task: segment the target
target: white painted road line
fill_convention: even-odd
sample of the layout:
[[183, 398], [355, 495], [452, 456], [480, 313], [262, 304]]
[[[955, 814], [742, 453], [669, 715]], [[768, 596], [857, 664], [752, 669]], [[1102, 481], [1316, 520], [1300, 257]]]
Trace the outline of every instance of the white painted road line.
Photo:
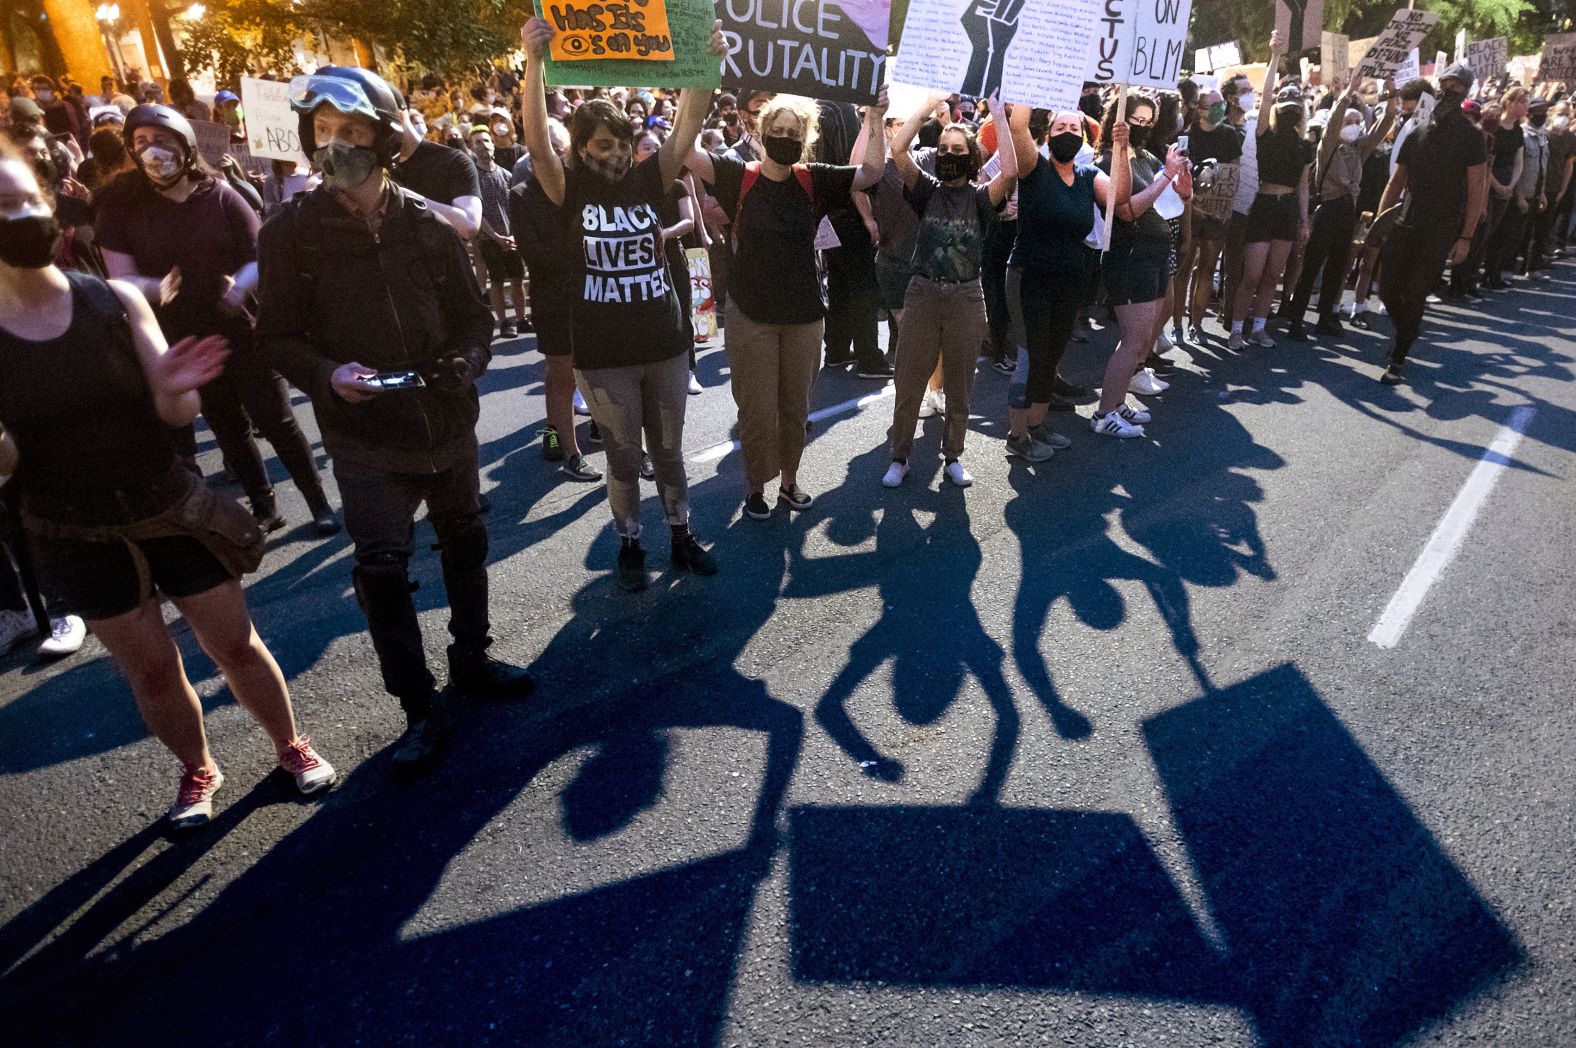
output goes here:
[[[818, 422], [826, 418], [853, 411], [858, 411], [871, 404], [895, 396], [895, 386], [889, 382], [878, 391], [817, 410], [809, 414], [808, 419], [812, 422]], [[702, 449], [690, 457], [690, 462], [703, 463], [719, 460], [740, 447], [739, 441], [731, 440]]]
[[1376, 623], [1368, 639], [1382, 648], [1393, 648], [1398, 644], [1430, 589], [1460, 551], [1476, 518], [1516, 449], [1535, 414], [1535, 408], [1524, 406], [1513, 410], [1507, 423], [1501, 428], [1434, 530], [1423, 550]]

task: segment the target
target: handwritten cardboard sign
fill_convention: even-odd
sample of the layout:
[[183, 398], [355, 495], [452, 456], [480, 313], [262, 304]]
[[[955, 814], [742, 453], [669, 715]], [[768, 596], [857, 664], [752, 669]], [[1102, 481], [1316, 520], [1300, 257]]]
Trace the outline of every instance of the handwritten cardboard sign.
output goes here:
[[299, 119], [290, 106], [288, 82], [242, 77], [241, 94], [250, 151], [254, 156], [293, 162], [301, 160], [304, 155], [299, 136]]
[[998, 89], [1004, 101], [1056, 110], [1075, 108], [1080, 97], [1086, 45], [1101, 0], [915, 0], [911, 0], [903, 33], [903, 44], [895, 59], [894, 79], [899, 82], [972, 97], [986, 97]]
[[[1398, 73], [1409, 60], [1416, 62], [1415, 51], [1422, 38], [1438, 23], [1438, 12], [1414, 9], [1404, 9], [1396, 12], [1382, 33], [1376, 38], [1357, 68], [1358, 76], [1382, 80]], [[1397, 76], [1397, 87], [1402, 84]]]
[[1544, 82], [1551, 82], [1576, 80], [1576, 34], [1567, 33], [1563, 34], [1553, 34], [1546, 38], [1545, 45], [1537, 71], [1537, 80]]
[[1213, 181], [1206, 187], [1196, 186], [1193, 201], [1196, 210], [1218, 221], [1226, 221], [1232, 213], [1234, 200], [1240, 184], [1241, 168], [1239, 162], [1215, 165]]
[[1286, 54], [1296, 55], [1317, 45], [1322, 31], [1324, 8], [1324, 0], [1276, 0], [1276, 26], [1286, 47]]
[[1130, 85], [1174, 89], [1183, 63], [1192, 0], [1101, 0], [1101, 8], [1089, 46], [1084, 79], [1099, 83], [1126, 83]]
[[675, 53], [667, 16], [665, 0], [612, 0], [608, 2], [593, 0], [562, 0], [543, 4], [544, 17], [553, 23], [557, 31], [551, 41], [551, 56], [555, 61], [566, 62], [613, 58], [641, 61], [673, 61]]
[[[597, 32], [593, 30], [558, 30], [545, 65], [545, 82], [551, 86], [645, 86], [714, 88], [720, 85], [719, 60], [707, 51], [714, 15], [711, 0], [651, 0], [643, 7], [646, 36], [667, 35], [669, 48], [665, 54], [658, 53], [647, 39], [648, 53], [639, 55], [632, 35], [627, 52], [609, 51], [608, 55], [582, 54], [558, 58], [560, 36]], [[602, 6], [585, 0], [547, 0], [543, 16], [556, 23], [550, 9], [574, 6], [580, 10]], [[652, 30], [651, 11], [660, 8], [665, 29]], [[612, 25], [612, 18], [604, 12], [600, 16], [605, 24]], [[636, 7], [634, 0], [619, 6]]]
[[1324, 32], [1321, 37], [1321, 83], [1331, 88], [1348, 83], [1350, 79], [1350, 38], [1343, 34]]
[[230, 152], [231, 129], [226, 125], [208, 121], [192, 120], [190, 122], [196, 137], [198, 152], [206, 162], [212, 165], [218, 165], [224, 156]]
[[891, 0], [716, 0], [716, 17], [722, 21], [729, 51], [723, 62], [722, 80], [725, 85], [802, 95], [818, 99], [863, 104], [873, 101], [884, 79], [891, 22]]

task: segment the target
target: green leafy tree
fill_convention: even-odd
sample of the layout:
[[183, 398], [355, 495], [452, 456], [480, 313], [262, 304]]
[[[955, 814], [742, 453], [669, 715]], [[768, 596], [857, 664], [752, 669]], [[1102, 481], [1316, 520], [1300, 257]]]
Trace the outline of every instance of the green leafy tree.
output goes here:
[[316, 30], [288, 0], [209, 0], [204, 18], [194, 21], [178, 20], [186, 38], [181, 50], [182, 63], [190, 72], [214, 66], [219, 83], [235, 84], [241, 76], [270, 72], [291, 72], [295, 65], [293, 43], [297, 38], [314, 34]]

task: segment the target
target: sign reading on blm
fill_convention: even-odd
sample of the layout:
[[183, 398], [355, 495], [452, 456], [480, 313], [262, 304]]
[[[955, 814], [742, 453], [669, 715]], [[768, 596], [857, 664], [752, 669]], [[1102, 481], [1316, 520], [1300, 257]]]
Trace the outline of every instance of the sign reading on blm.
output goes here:
[[1186, 54], [1185, 48], [1192, 0], [1103, 0], [1095, 25], [1095, 32], [1089, 46], [1085, 75], [1087, 80], [1099, 83], [1124, 83], [1137, 86], [1175, 89]]
[[590, 0], [565, 0], [544, 4], [545, 17], [554, 24], [557, 31], [551, 41], [551, 57], [559, 62], [620, 58], [648, 61], [672, 61], [675, 53], [668, 22], [665, 0], [616, 0], [612, 2], [594, 2]]
[[884, 80], [892, 0], [715, 0], [716, 17], [722, 21], [729, 52], [722, 62], [722, 81], [725, 86], [795, 94], [825, 100], [863, 104], [873, 102]]

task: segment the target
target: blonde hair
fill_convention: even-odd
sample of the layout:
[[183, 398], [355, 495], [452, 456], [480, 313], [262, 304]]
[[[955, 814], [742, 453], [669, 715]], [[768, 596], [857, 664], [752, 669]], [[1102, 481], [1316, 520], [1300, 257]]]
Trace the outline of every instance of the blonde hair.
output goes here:
[[1500, 99], [1500, 103], [1502, 108], [1518, 101], [1526, 100], [1530, 94], [1527, 88], [1522, 86], [1515, 86], [1504, 92]]
[[767, 134], [767, 130], [781, 113], [789, 112], [803, 131], [803, 147], [800, 160], [807, 163], [812, 157], [814, 145], [818, 137], [819, 109], [815, 101], [807, 97], [778, 94], [763, 105], [758, 115], [757, 128], [763, 139]]

